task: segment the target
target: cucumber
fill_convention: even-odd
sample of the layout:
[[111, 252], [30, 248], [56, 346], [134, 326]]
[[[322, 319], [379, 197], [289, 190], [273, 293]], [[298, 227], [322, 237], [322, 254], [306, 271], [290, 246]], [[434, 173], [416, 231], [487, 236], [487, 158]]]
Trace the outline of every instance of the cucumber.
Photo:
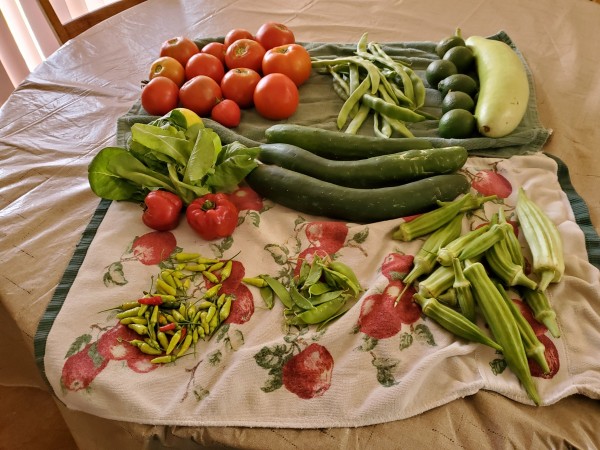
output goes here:
[[270, 127], [264, 132], [268, 143], [286, 143], [295, 145], [325, 158], [337, 160], [354, 160], [361, 159], [415, 149], [423, 149], [434, 147], [426, 138], [384, 138], [362, 135], [355, 135], [312, 127], [290, 124], [278, 124]]
[[466, 44], [473, 52], [475, 58], [480, 87], [474, 115], [476, 119], [479, 132], [484, 136], [496, 138], [506, 136], [516, 129], [527, 111], [529, 96], [529, 84], [525, 67], [516, 52], [507, 44], [503, 42], [478, 36], [471, 36], [466, 40]]
[[401, 185], [374, 189], [359, 189], [340, 186], [274, 165], [260, 164], [246, 176], [247, 184], [260, 195], [284, 206], [303, 213], [358, 223], [369, 223], [403, 217], [425, 212], [438, 206], [438, 201], [450, 201], [470, 190], [470, 184], [466, 177], [458, 173], [437, 175]]
[[260, 146], [259, 160], [266, 164], [272, 164], [322, 180], [338, 185], [359, 188], [379, 187], [395, 185], [428, 177], [433, 175], [454, 172], [463, 166], [467, 159], [467, 150], [463, 147], [456, 146], [452, 147], [413, 150], [352, 161], [339, 161], [323, 158], [299, 147], [289, 144], [264, 144]]

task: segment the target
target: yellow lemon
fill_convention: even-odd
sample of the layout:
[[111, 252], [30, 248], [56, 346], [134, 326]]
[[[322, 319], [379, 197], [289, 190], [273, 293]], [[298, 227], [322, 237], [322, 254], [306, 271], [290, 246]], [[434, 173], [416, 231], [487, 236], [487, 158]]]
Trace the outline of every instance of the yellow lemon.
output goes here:
[[180, 107], [172, 110], [168, 115], [172, 120], [179, 124], [187, 129], [196, 124], [203, 126], [203, 122], [201, 118], [197, 114], [191, 110], [186, 108]]

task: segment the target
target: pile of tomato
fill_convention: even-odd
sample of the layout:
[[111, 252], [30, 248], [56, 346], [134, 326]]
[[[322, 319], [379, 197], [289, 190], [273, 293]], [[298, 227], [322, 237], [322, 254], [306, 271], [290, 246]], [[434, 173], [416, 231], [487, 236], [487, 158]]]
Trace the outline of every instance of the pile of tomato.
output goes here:
[[254, 107], [262, 117], [272, 120], [286, 119], [295, 113], [299, 102], [298, 87], [308, 79], [311, 73], [311, 58], [304, 47], [296, 43], [294, 33], [285, 25], [273, 22], [265, 22], [254, 35], [246, 29], [237, 28], [229, 31], [222, 42], [214, 41], [199, 48], [193, 40], [184, 36], [175, 37], [164, 42], [160, 49], [160, 55], [151, 65], [148, 80], [142, 89], [141, 102], [144, 109], [152, 115], [163, 115], [180, 105], [193, 111], [201, 117], [209, 117], [227, 127], [236, 127], [241, 121], [241, 110]]

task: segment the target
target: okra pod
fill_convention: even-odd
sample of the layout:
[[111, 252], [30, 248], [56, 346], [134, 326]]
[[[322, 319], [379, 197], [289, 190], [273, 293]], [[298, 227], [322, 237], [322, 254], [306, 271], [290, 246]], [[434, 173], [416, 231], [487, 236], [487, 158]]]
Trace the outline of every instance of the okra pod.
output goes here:
[[495, 196], [481, 197], [468, 193], [463, 196], [451, 202], [440, 202], [440, 207], [425, 213], [410, 221], [400, 223], [392, 235], [393, 239], [407, 242], [430, 233], [452, 220], [457, 214], [478, 208], [485, 202], [496, 197]]
[[537, 204], [528, 198], [522, 186], [519, 190], [516, 207], [519, 223], [532, 254], [532, 270], [540, 279], [538, 283], [538, 289], [544, 291], [550, 283], [555, 283], [561, 281], [565, 268], [562, 241], [558, 230], [556, 226]]
[[546, 292], [538, 290], [533, 290], [524, 288], [520, 290], [521, 295], [525, 302], [531, 309], [536, 320], [546, 326], [554, 338], [559, 338], [561, 334], [556, 319], [556, 314], [551, 305], [547, 296]]
[[[537, 283], [524, 274], [523, 267], [514, 263], [508, 248], [506, 238], [497, 242], [488, 249], [485, 253], [485, 258], [488, 265], [492, 272], [508, 286], [514, 286], [519, 285], [524, 286], [530, 289], [536, 289]], [[505, 236], [512, 231], [505, 230]], [[503, 224], [507, 227], [513, 228], [508, 224]]]
[[420, 306], [425, 315], [435, 320], [441, 326], [452, 333], [469, 341], [476, 342], [486, 345], [498, 351], [503, 351], [502, 347], [496, 342], [484, 333], [484, 331], [474, 323], [455, 310], [442, 304], [434, 297], [427, 298], [417, 293], [413, 297]]
[[465, 277], [462, 268], [462, 264], [458, 258], [454, 258], [453, 261], [454, 280], [453, 287], [456, 293], [458, 303], [462, 314], [470, 321], [474, 323], [476, 319], [475, 314], [475, 302], [471, 288], [471, 284]]
[[429, 235], [413, 259], [413, 267], [406, 276], [403, 281], [407, 286], [411, 284], [418, 278], [424, 275], [430, 274], [436, 264], [438, 251], [446, 245], [460, 236], [461, 232], [463, 218], [464, 214], [459, 213], [445, 225], [439, 228]]
[[437, 255], [437, 260], [441, 265], [450, 266], [453, 264], [453, 259], [457, 258], [460, 253], [465, 246], [480, 235], [486, 232], [489, 228], [491, 224], [485, 224], [458, 237], [438, 250]]
[[526, 354], [528, 357], [536, 361], [542, 369], [544, 373], [549, 373], [550, 371], [545, 355], [545, 347], [543, 343], [539, 341], [532, 327], [527, 321], [517, 306], [509, 297], [505, 289], [500, 283], [496, 283], [496, 286], [502, 297], [509, 308], [511, 313], [517, 324], [523, 343]]
[[472, 285], [475, 298], [491, 331], [494, 338], [503, 349], [503, 354], [508, 366], [520, 381], [530, 398], [536, 405], [540, 405], [540, 398], [528, 365], [527, 357], [518, 326], [501, 294], [489, 277], [483, 265], [479, 262], [468, 263], [463, 273]]
[[483, 255], [488, 249], [496, 243], [504, 239], [505, 232], [499, 224], [493, 224], [489, 229], [466, 244], [465, 246], [458, 255], [458, 259], [462, 261]]

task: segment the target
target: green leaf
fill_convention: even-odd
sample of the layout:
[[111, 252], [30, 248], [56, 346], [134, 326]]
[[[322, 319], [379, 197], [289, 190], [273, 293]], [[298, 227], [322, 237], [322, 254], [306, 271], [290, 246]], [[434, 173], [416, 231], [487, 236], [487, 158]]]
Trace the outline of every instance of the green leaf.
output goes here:
[[191, 153], [191, 149], [192, 143], [179, 133], [174, 136], [172, 132], [152, 125], [137, 123], [131, 127], [132, 139], [137, 142], [154, 151], [170, 157], [173, 161], [182, 166], [186, 166]]
[[212, 171], [221, 148], [221, 143], [217, 134], [213, 130], [206, 128], [202, 128], [199, 132], [188, 160], [183, 179], [184, 182], [194, 184], [200, 183], [202, 179]]
[[413, 342], [413, 338], [412, 334], [405, 332], [404, 332], [400, 335], [400, 339], [399, 348], [401, 351], [406, 349], [410, 347], [411, 346]]
[[264, 346], [259, 352], [254, 355], [255, 362], [261, 367], [265, 369], [281, 369], [289, 357], [290, 349], [285, 345], [277, 344], [270, 347]]
[[418, 324], [414, 329], [416, 337], [421, 341], [425, 342], [431, 346], [437, 346], [433, 335], [430, 330], [428, 326], [424, 324]]
[[369, 229], [367, 226], [365, 229], [355, 233], [351, 240], [355, 242], [360, 244], [365, 242], [368, 237], [369, 233]]
[[71, 345], [66, 353], [65, 358], [67, 358], [73, 355], [83, 349], [91, 340], [92, 336], [86, 333], [78, 337]]
[[113, 157], [123, 152], [127, 153], [127, 151], [118, 147], [106, 147], [101, 150], [92, 160], [88, 168], [88, 181], [93, 192], [99, 197], [111, 200], [119, 201], [128, 200], [141, 200], [145, 197], [144, 190], [142, 187], [114, 173], [108, 168], [109, 164]]
[[507, 360], [498, 358], [493, 360], [489, 363], [489, 364], [495, 376], [496, 375], [501, 374], [506, 369], [507, 365], [506, 361]]

